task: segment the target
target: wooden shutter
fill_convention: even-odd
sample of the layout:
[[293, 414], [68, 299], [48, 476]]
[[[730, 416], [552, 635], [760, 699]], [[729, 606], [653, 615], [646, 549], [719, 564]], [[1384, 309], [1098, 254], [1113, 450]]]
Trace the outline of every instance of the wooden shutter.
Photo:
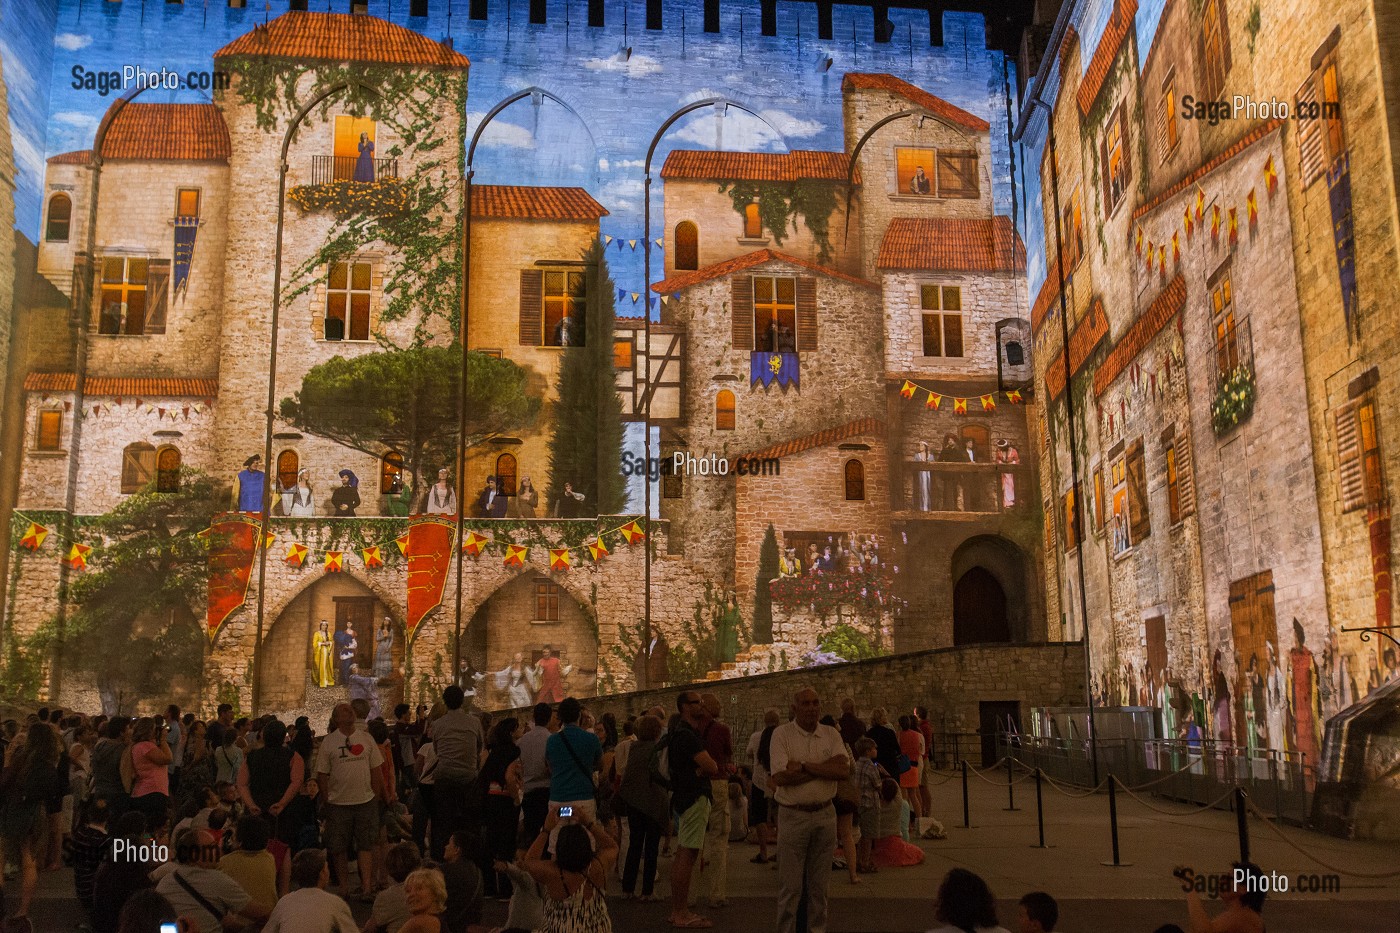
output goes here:
[[1150, 519], [1148, 504], [1144, 453], [1142, 439], [1137, 439], [1128, 449], [1125, 460], [1130, 528], [1130, 545], [1136, 545], [1150, 535]]
[[81, 320], [82, 316], [91, 314], [90, 288], [91, 284], [92, 266], [86, 255], [79, 254], [74, 261], [70, 292], [70, 319], [75, 323]]
[[1351, 401], [1339, 407], [1334, 414], [1338, 464], [1339, 494], [1343, 513], [1364, 507], [1366, 503], [1366, 493], [1357, 416], [1358, 401]]
[[[1320, 119], [1296, 119], [1289, 122], [1297, 135], [1302, 183], [1305, 189], [1324, 174], [1326, 159], [1324, 143], [1325, 120]], [[1300, 87], [1295, 98], [1295, 112], [1304, 112], [1302, 108], [1319, 106], [1318, 96], [1314, 77], [1311, 73]]]
[[1108, 157], [1108, 149], [1107, 145], [1109, 134], [1106, 125], [1100, 141], [1100, 164], [1104, 213], [1105, 217], [1111, 213], [1114, 206], [1112, 195], [1112, 188]]
[[753, 351], [754, 346], [753, 292], [752, 280], [749, 275], [735, 275], [731, 280], [732, 341], [735, 350]]
[[1165, 161], [1170, 148], [1167, 129], [1169, 117], [1168, 113], [1169, 107], [1167, 90], [1170, 85], [1164, 83], [1159, 94], [1158, 105], [1155, 109], [1154, 132], [1158, 145], [1158, 161]]
[[167, 309], [170, 289], [171, 261], [166, 259], [153, 259], [148, 262], [147, 285], [147, 314], [144, 333], [149, 334], [164, 334], [166, 330]]
[[1230, 71], [1232, 62], [1231, 55], [1231, 46], [1227, 12], [1224, 0], [1212, 0], [1216, 5], [1220, 27], [1222, 60], [1221, 71], [1221, 77], [1222, 81], [1220, 90], [1223, 91], [1224, 85], [1224, 79]]
[[1124, 193], [1123, 197], [1127, 196], [1127, 189], [1132, 177], [1131, 148], [1129, 141], [1129, 129], [1126, 120], [1126, 102], [1119, 106], [1117, 114], [1119, 128], [1120, 144], [1122, 148]]
[[522, 269], [520, 275], [519, 322], [520, 344], [524, 346], [540, 346], [543, 342], [542, 332], [543, 272], [537, 269]]
[[796, 282], [795, 314], [796, 322], [796, 348], [798, 352], [818, 350], [817, 332], [817, 315], [816, 280], [812, 277], [797, 277]]
[[1175, 436], [1172, 442], [1174, 447], [1178, 495], [1178, 511], [1181, 518], [1194, 514], [1195, 504], [1194, 482], [1189, 434], [1183, 432]]

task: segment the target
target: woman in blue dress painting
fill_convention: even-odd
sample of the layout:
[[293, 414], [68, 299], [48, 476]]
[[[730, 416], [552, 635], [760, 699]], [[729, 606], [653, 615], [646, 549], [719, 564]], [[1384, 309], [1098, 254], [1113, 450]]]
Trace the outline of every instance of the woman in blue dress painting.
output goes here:
[[359, 155], [355, 165], [353, 180], [357, 182], [371, 182], [375, 180], [374, 161], [375, 144], [369, 138], [367, 133], [361, 132], [358, 144]]

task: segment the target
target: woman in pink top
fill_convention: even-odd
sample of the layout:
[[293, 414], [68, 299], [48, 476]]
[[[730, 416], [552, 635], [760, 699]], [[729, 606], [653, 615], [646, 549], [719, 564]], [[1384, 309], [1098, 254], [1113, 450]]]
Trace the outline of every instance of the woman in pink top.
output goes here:
[[154, 832], [167, 823], [169, 800], [169, 765], [173, 758], [166, 736], [166, 722], [160, 717], [137, 719], [133, 730], [130, 754], [134, 779], [131, 790], [131, 809], [141, 812], [146, 818], [148, 827]]

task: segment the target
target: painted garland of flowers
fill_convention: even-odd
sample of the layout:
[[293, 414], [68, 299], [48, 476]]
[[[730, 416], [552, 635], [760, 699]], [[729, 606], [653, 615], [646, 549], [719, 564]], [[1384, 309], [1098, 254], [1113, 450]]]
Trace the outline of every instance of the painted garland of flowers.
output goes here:
[[893, 577], [881, 566], [866, 567], [850, 572], [818, 572], [775, 580], [769, 586], [774, 605], [787, 612], [808, 608], [822, 620], [844, 608], [876, 612], [903, 608], [905, 601], [893, 595]]
[[1214, 430], [1217, 435], [1222, 435], [1250, 417], [1254, 408], [1256, 393], [1255, 377], [1251, 367], [1241, 363], [1222, 381], [1211, 409]]
[[397, 179], [383, 179], [371, 182], [341, 180], [319, 185], [295, 186], [288, 191], [288, 198], [308, 212], [329, 210], [339, 216], [358, 214], [388, 215], [402, 213], [408, 205], [408, 193]]

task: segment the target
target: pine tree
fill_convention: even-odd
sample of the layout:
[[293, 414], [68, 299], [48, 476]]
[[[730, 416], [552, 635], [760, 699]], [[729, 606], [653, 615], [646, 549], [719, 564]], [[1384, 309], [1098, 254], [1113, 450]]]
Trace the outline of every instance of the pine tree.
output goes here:
[[613, 361], [614, 301], [615, 290], [601, 243], [595, 242], [585, 253], [587, 288], [585, 302], [584, 346], [564, 349], [556, 383], [558, 401], [554, 404], [553, 427], [549, 448], [550, 481], [546, 501], [551, 509], [558, 502], [566, 482], [584, 495], [577, 514], [593, 515], [618, 513], [626, 504], [626, 488], [621, 474], [622, 406], [616, 387]]
[[779, 575], [779, 550], [774, 527], [770, 522], [761, 546], [755, 584], [753, 627], [752, 641], [756, 644], [770, 644], [772, 640], [772, 600], [769, 588], [770, 581]]

